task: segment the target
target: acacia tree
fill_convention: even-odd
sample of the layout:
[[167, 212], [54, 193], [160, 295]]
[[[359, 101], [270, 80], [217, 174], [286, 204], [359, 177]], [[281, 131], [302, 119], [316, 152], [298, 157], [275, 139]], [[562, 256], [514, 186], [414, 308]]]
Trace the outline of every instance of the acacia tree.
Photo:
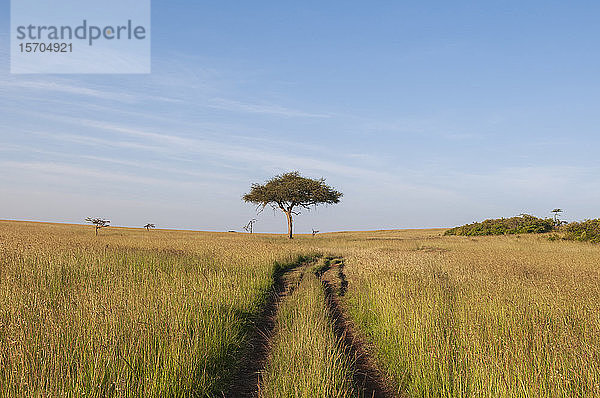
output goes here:
[[560, 226], [562, 222], [560, 221], [558, 217], [559, 217], [559, 213], [562, 213], [563, 211], [563, 210], [559, 208], [556, 208], [551, 211], [553, 214], [554, 212], [554, 219], [555, 225]]
[[299, 207], [307, 209], [322, 204], [334, 204], [339, 202], [343, 194], [328, 186], [323, 178], [319, 179], [312, 179], [301, 176], [298, 170], [273, 177], [263, 184], [252, 184], [251, 191], [243, 196], [243, 201], [256, 204], [261, 210], [269, 205], [275, 209], [279, 209], [286, 215], [288, 227], [288, 235], [289, 239], [293, 239], [293, 215], [297, 215], [300, 213], [293, 210]]
[[108, 227], [110, 223], [110, 220], [106, 220], [101, 218], [96, 218], [88, 217], [84, 220], [94, 225], [95, 227], [95, 233], [96, 237], [98, 234], [98, 230], [105, 227]]
[[149, 223], [145, 225], [144, 227], [148, 232], [151, 228], [155, 228], [155, 224]]

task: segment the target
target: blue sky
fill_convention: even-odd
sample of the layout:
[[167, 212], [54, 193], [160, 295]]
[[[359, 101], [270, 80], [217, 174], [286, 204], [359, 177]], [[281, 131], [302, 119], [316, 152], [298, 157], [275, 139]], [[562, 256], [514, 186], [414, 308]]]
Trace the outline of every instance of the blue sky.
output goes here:
[[[160, 227], [218, 230], [240, 229], [256, 212], [240, 200], [252, 182], [261, 182], [275, 174], [296, 169], [309, 177], [322, 177], [345, 194], [342, 203], [302, 214], [296, 221], [297, 232], [447, 226], [525, 212], [548, 217], [552, 208], [562, 207], [568, 220], [599, 217], [600, 79], [600, 3], [579, 1], [427, 2], [316, 2], [152, 1], [152, 73], [148, 75], [10, 75], [9, 70], [9, 1], [0, 0], [0, 218], [81, 223], [86, 216], [107, 217], [116, 225], [139, 226], [152, 221]], [[268, 209], [259, 216], [255, 229], [260, 232], [279, 232], [285, 230], [285, 217]]]

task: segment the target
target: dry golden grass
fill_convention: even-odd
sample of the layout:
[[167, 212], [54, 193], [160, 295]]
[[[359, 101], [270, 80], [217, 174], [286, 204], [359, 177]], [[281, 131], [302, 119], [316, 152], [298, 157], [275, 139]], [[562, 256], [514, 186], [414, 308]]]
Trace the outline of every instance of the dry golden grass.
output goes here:
[[260, 397], [291, 397], [302, 398], [323, 397], [340, 398], [358, 396], [352, 385], [352, 359], [346, 356], [341, 341], [336, 335], [325, 302], [325, 292], [312, 266], [301, 270], [296, 279], [300, 278], [290, 296], [284, 299], [278, 312], [274, 338], [268, 363], [264, 371], [260, 389]]
[[178, 395], [216, 394], [227, 387], [229, 372], [236, 366], [238, 348], [244, 343], [248, 322], [257, 313], [267, 291], [271, 287], [274, 262], [293, 262], [300, 250], [284, 241], [237, 234], [216, 234], [179, 231], [151, 231], [108, 228], [95, 238], [90, 227], [44, 224], [0, 222], [0, 396], [31, 396]]
[[[600, 395], [600, 246], [585, 243], [547, 240], [544, 236], [442, 237], [443, 230], [346, 232], [301, 237], [289, 242], [282, 236], [107, 228], [96, 239], [90, 226], [0, 222], [0, 396], [110, 396], [219, 395], [226, 387], [246, 338], [248, 323], [258, 312], [273, 281], [274, 263], [293, 263], [298, 255], [319, 252], [344, 256], [349, 285], [345, 300], [351, 315], [377, 349], [377, 358], [406, 396], [583, 397]], [[317, 315], [314, 286], [305, 286], [306, 298], [296, 297], [295, 306], [309, 309], [311, 314], [295, 319], [292, 330], [307, 330]]]
[[346, 249], [349, 304], [355, 319], [376, 345], [380, 360], [408, 396], [448, 396], [531, 397], [600, 396], [600, 261], [600, 247], [561, 241], [550, 242], [543, 236], [483, 237], [473, 238], [424, 236], [421, 240], [410, 232], [388, 233], [388, 238], [409, 240], [383, 241]]

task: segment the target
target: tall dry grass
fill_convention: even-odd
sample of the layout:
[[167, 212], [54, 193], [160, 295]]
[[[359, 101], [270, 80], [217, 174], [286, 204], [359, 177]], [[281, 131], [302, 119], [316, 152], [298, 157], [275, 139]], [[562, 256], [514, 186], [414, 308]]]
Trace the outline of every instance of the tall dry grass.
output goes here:
[[583, 397], [600, 396], [600, 263], [600, 247], [569, 242], [550, 242], [542, 236], [490, 237], [476, 239], [451, 237], [410, 237], [402, 233], [393, 233], [387, 239], [363, 243], [362, 247], [347, 248], [348, 303], [354, 318], [378, 349], [379, 360], [396, 381], [400, 390], [410, 396], [435, 397]]
[[[344, 299], [352, 317], [375, 346], [379, 363], [394, 379], [403, 395], [425, 397], [583, 397], [600, 395], [600, 245], [547, 239], [543, 236], [442, 237], [443, 230], [386, 231], [322, 234], [314, 238], [299, 236], [292, 242], [277, 236], [175, 231], [148, 231], [107, 228], [95, 239], [91, 227], [7, 222], [0, 222], [0, 396], [218, 396], [228, 385], [232, 371], [243, 358], [239, 358], [251, 320], [258, 314], [277, 267], [296, 261], [299, 255], [323, 252], [344, 256], [348, 288]], [[274, 351], [280, 365], [267, 372], [269, 383], [284, 386], [298, 376], [309, 386], [325, 374], [344, 374], [336, 355], [318, 356], [334, 345], [321, 321], [324, 308], [318, 287], [308, 280], [291, 302], [280, 309], [288, 321]], [[323, 359], [320, 366], [310, 367], [310, 357]]]
[[88, 227], [0, 222], [0, 396], [162, 396], [217, 395], [227, 387], [229, 375], [239, 359], [236, 354], [244, 343], [249, 322], [258, 312], [267, 291], [271, 286], [275, 262], [282, 264], [294, 262], [300, 250], [287, 243], [234, 234], [223, 234], [105, 229], [97, 239]]
[[262, 397], [294, 397], [301, 398], [324, 397], [339, 398], [357, 396], [352, 383], [352, 362], [345, 354], [343, 343], [336, 335], [325, 304], [325, 293], [320, 281], [311, 270], [307, 270], [296, 289], [282, 303], [278, 312], [274, 339], [268, 364], [263, 374], [260, 391]]

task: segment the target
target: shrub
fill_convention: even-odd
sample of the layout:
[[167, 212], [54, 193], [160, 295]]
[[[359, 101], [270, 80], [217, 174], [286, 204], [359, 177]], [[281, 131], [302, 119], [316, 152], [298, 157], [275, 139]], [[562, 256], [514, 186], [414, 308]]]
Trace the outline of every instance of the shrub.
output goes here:
[[520, 234], [525, 233], [543, 233], [552, 231], [555, 225], [554, 221], [548, 217], [544, 219], [525, 214], [523, 215], [510, 218], [490, 219], [481, 222], [477, 222], [453, 228], [445, 232], [445, 235], [455, 235], [470, 236], [491, 235]]
[[594, 243], [600, 243], [600, 219], [593, 219], [580, 222], [574, 222], [570, 223], [563, 227], [564, 233], [565, 231], [564, 237], [565, 239], [581, 241], [588, 241]]
[[555, 233], [548, 235], [548, 240], [551, 241], [556, 241], [561, 239], [560, 235], [559, 235]]

